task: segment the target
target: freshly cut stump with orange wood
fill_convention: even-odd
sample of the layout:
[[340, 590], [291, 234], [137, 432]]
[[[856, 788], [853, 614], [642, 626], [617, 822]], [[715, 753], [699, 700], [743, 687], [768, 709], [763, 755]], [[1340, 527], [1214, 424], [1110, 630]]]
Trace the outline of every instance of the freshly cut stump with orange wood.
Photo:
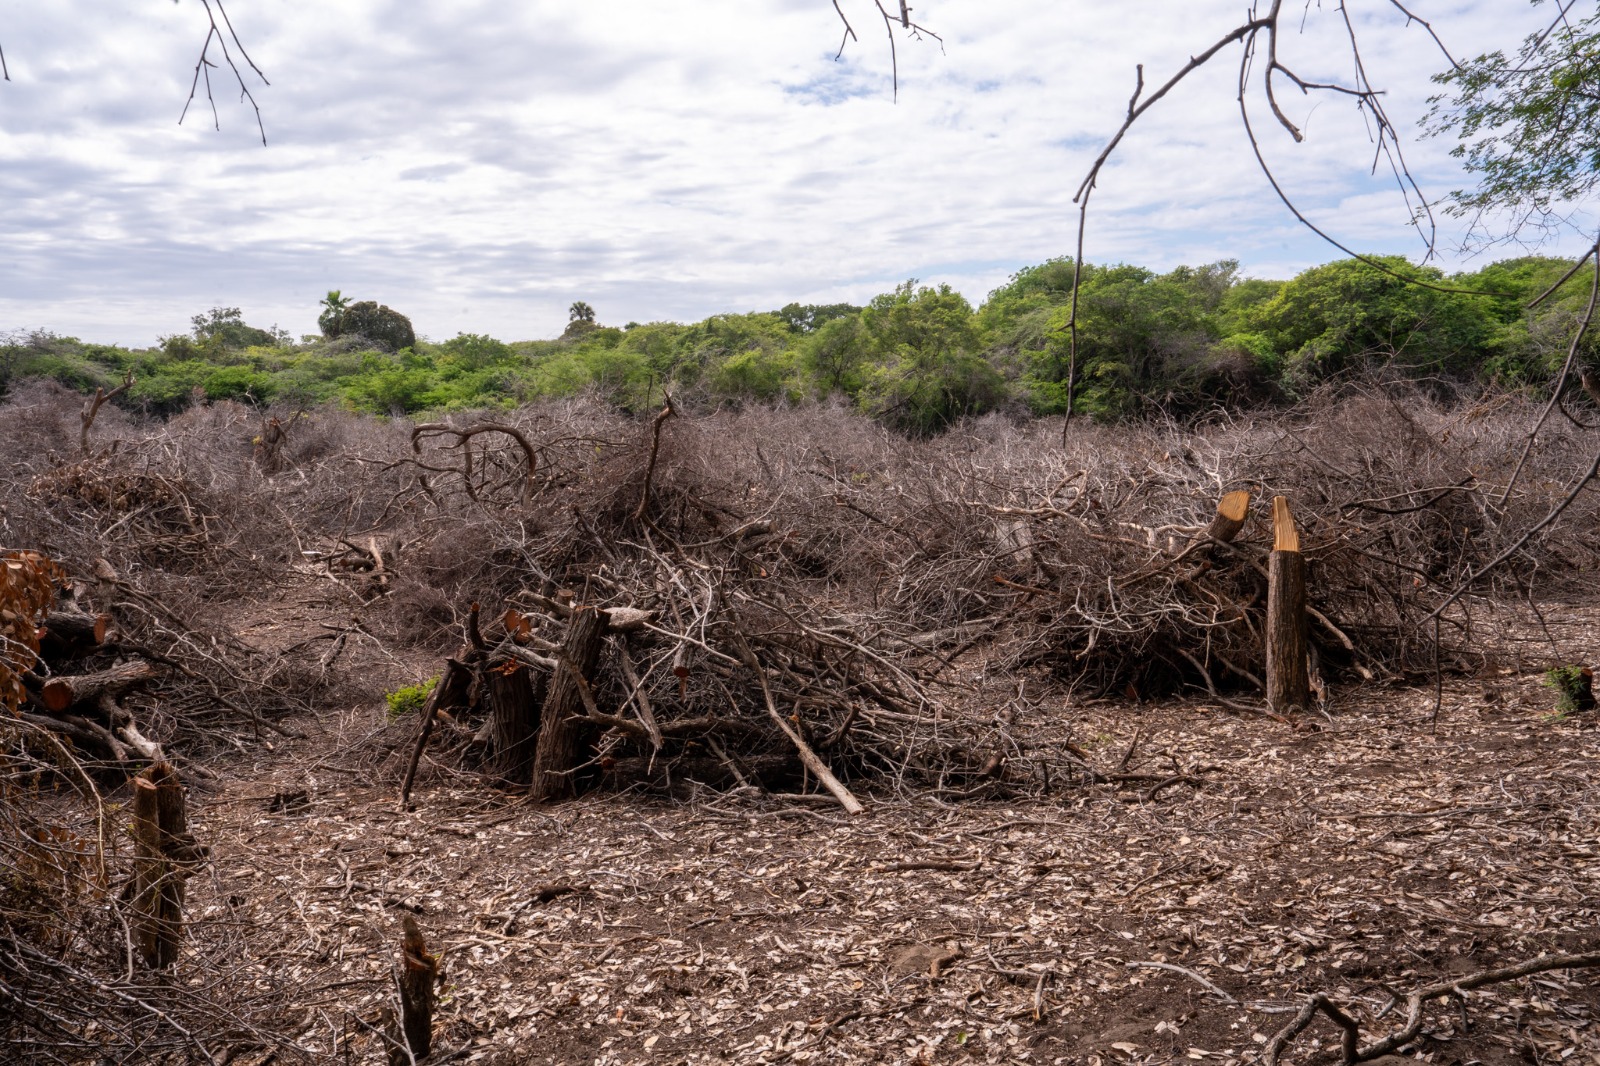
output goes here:
[[157, 763], [133, 779], [133, 835], [135, 847], [134, 915], [133, 928], [135, 943], [142, 962], [151, 969], [164, 969], [176, 964], [183, 931], [182, 915], [185, 895], [185, 883], [203, 854], [187, 829], [184, 792], [176, 771], [167, 763]]
[[1310, 682], [1308, 664], [1308, 634], [1306, 561], [1299, 549], [1299, 537], [1286, 497], [1278, 496], [1273, 501], [1274, 549], [1269, 557], [1266, 650], [1267, 692], [1269, 708], [1279, 713], [1304, 710], [1310, 706]]
[[1202, 539], [1231, 543], [1242, 529], [1247, 519], [1250, 499], [1250, 493], [1246, 490], [1235, 490], [1227, 493], [1221, 498], [1215, 516], [1205, 532]]

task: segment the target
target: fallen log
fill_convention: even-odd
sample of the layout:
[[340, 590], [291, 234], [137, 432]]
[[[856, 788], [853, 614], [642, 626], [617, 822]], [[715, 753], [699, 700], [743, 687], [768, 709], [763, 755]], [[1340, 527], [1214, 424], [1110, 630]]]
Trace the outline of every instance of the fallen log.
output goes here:
[[52, 677], [41, 688], [41, 702], [52, 712], [63, 712], [80, 703], [99, 703], [103, 697], [116, 698], [157, 678], [159, 674], [154, 666], [142, 660], [131, 660], [106, 670], [86, 675]]
[[36, 630], [41, 655], [48, 663], [77, 657], [102, 645], [106, 639], [110, 617], [104, 614], [92, 614], [69, 608], [52, 611]]

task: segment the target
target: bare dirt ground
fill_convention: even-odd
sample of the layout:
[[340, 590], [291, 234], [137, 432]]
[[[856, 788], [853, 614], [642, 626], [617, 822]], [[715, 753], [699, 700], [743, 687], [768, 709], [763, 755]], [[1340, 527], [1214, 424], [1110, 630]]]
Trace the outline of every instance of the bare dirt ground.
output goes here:
[[[1383, 688], [1343, 694], [1330, 718], [1289, 725], [1193, 702], [1146, 707], [1036, 699], [1032, 713], [1058, 722], [1100, 771], [1150, 774], [1149, 782], [1057, 781], [1043, 798], [958, 803], [864, 792], [870, 811], [854, 820], [829, 803], [701, 791], [685, 802], [624, 793], [541, 809], [434, 768], [425, 774], [412, 812], [396, 806], [399, 754], [411, 729], [368, 709], [325, 724], [320, 740], [291, 742], [228, 767], [222, 790], [194, 796], [193, 828], [214, 849], [212, 868], [190, 886], [197, 938], [244, 937], [264, 997], [293, 984], [302, 1046], [322, 1060], [372, 1061], [379, 1055], [369, 1026], [389, 997], [401, 914], [410, 911], [445, 958], [439, 1058], [492, 1063], [1251, 1062], [1309, 993], [1322, 990], [1359, 1014], [1368, 1040], [1400, 1024], [1391, 996], [1428, 982], [1548, 953], [1600, 948], [1595, 719], [1556, 716], [1536, 673], [1506, 672], [1483, 680], [1447, 682], [1436, 722], [1431, 691]], [[1591, 971], [1555, 971], [1431, 1005], [1415, 1058], [1436, 1063], [1600, 1063], [1600, 994]], [[1321, 1020], [1286, 1055], [1287, 1062], [1334, 1061], [1338, 1031]]]

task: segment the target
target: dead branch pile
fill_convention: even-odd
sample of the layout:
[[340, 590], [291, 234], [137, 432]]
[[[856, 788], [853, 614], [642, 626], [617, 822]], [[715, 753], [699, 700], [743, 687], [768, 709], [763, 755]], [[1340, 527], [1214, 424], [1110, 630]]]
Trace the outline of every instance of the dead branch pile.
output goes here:
[[[1028, 698], [1027, 679], [1052, 674], [1081, 698], [1194, 691], [1246, 706], [1260, 705], [1269, 501], [1291, 501], [1310, 568], [1313, 673], [1325, 698], [1346, 683], [1478, 666], [1491, 651], [1485, 621], [1552, 591], [1600, 558], [1593, 494], [1581, 495], [1557, 528], [1532, 538], [1433, 623], [1430, 616], [1456, 587], [1531, 529], [1584, 470], [1590, 447], [1577, 427], [1549, 427], [1502, 504], [1530, 406], [1513, 396], [1451, 406], [1375, 388], [1268, 417], [1221, 419], [1203, 426], [1082, 427], [1063, 450], [1048, 427], [988, 419], [929, 442], [907, 442], [838, 407], [633, 419], [582, 401], [411, 426], [327, 412], [260, 414], [222, 403], [155, 427], [102, 423], [94, 437], [122, 442], [64, 461], [82, 430], [73, 399], [38, 390], [0, 410], [10, 469], [0, 540], [60, 558], [78, 579], [78, 609], [112, 616], [113, 638], [78, 674], [148, 662], [162, 675], [127, 701], [153, 742], [259, 730], [327, 699], [362, 699], [433, 674], [417, 654], [441, 655], [460, 642], [470, 603], [483, 605], [478, 632], [457, 659], [467, 673], [435, 717], [429, 767], [442, 750], [517, 782], [535, 778], [533, 725], [564, 658], [570, 618], [586, 607], [630, 613], [599, 635], [594, 667], [563, 695], [583, 722], [566, 777], [803, 787], [811, 756], [846, 782], [863, 776], [963, 792], [1046, 785], [1090, 773], [1049, 728], [1059, 711]], [[282, 598], [308, 586], [323, 590], [322, 621], [310, 632], [281, 617]], [[492, 713], [496, 701], [522, 705], [522, 735]]]
[[[166, 983], [130, 967], [124, 903], [147, 895], [132, 871], [142, 845], [113, 826], [99, 795], [164, 756], [196, 776], [206, 744], [249, 744], [292, 714], [337, 701], [373, 703], [381, 692], [440, 673], [423, 715], [405, 721], [420, 778], [459, 765], [558, 799], [592, 783], [806, 790], [818, 781], [849, 809], [863, 783], [985, 797], [1090, 780], [1159, 791], [1204, 772], [1116, 773], [1093, 767], [1059, 725], [1074, 699], [1188, 689], [1259, 706], [1268, 501], [1292, 500], [1311, 574], [1312, 640], [1325, 693], [1355, 681], [1474, 666], [1495, 653], [1488, 621], [1556, 593], [1600, 559], [1595, 497], [1582, 493], [1553, 530], [1535, 529], [1589, 465], [1592, 445], [1575, 426], [1548, 428], [1517, 483], [1507, 485], [1530, 406], [1514, 398], [1451, 407], [1377, 392], [1313, 403], [1286, 415], [1179, 427], [1084, 427], [1063, 451], [1050, 427], [987, 419], [932, 442], [906, 442], [837, 407], [631, 419], [594, 404], [571, 403], [412, 427], [324, 411], [268, 416], [222, 403], [160, 425], [136, 426], [108, 406], [91, 426], [73, 397], [34, 388], [0, 406], [0, 548], [33, 548], [64, 565], [71, 580], [46, 611], [20, 717], [8, 721], [0, 833], [0, 995], [9, 996], [3, 1036], [27, 1034], [40, 1058], [202, 1051], [251, 1043], [292, 1053], [271, 1028], [285, 1000], [223, 927], [199, 931], [186, 949], [209, 970], [201, 984]], [[1429, 622], [1455, 589], [1511, 547], [1511, 558]], [[1073, 693], [1066, 708], [1038, 698], [1048, 673]]]
[[[1041, 428], [987, 421], [929, 444], [893, 440], [842, 411], [766, 412], [579, 428], [548, 413], [525, 416], [518, 441], [496, 440], [465, 420], [448, 435], [420, 426], [417, 451], [388, 470], [412, 472], [419, 521], [454, 513], [476, 528], [479, 568], [452, 595], [510, 613], [458, 661], [481, 673], [451, 717], [459, 749], [521, 781], [529, 770], [497, 749], [494, 676], [526, 669], [537, 700], [558, 670], [570, 617], [580, 606], [627, 611], [641, 620], [609, 637], [573, 708], [587, 732], [578, 761], [560, 771], [629, 781], [683, 776], [728, 785], [801, 783], [808, 748], [844, 777], [867, 775], [966, 792], [1086, 773], [1071, 751], [1041, 737], [1050, 713], [993, 680], [1045, 666], [1086, 696], [1202, 690], [1223, 701], [1256, 703], [1262, 684], [1270, 498], [1293, 500], [1311, 576], [1313, 678], [1325, 702], [1339, 684], [1481, 666], [1483, 619], [1539, 584], [1548, 591], [1600, 558], [1592, 499], [1581, 497], [1560, 534], [1530, 540], [1508, 565], [1443, 614], [1438, 642], [1428, 616], [1452, 591], [1554, 507], [1588, 459], [1576, 434], [1555, 432], [1501, 507], [1526, 406], [1510, 399], [1453, 408], [1379, 391], [1315, 403], [1284, 418], [1218, 422], [1198, 430], [1089, 428], [1063, 453]], [[438, 534], [413, 543], [414, 558], [439, 559]], [[409, 586], [404, 558], [391, 569], [399, 593]], [[1218, 517], [1219, 504], [1248, 500], [1247, 511]]]

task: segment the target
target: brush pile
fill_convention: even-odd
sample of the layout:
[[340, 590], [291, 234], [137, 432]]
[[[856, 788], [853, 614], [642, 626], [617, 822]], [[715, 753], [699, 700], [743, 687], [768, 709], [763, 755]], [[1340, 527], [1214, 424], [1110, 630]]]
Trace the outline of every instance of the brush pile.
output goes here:
[[[749, 413], [575, 430], [574, 418], [529, 417], [515, 439], [464, 420], [450, 432], [420, 426], [410, 464], [421, 514], [470, 516], [485, 547], [475, 574], [447, 567], [462, 603], [481, 601], [496, 618], [454, 658], [476, 678], [443, 697], [455, 753], [548, 797], [568, 794], [583, 777], [783, 787], [803, 781], [813, 752], [835, 773], [971, 795], [1090, 774], [1053, 725], [1057, 712], [1026, 696], [1026, 680], [1053, 678], [1085, 698], [1199, 691], [1222, 703], [1259, 708], [1271, 497], [1292, 500], [1310, 570], [1314, 688], [1327, 711], [1344, 682], [1415, 679], [1434, 669], [1475, 669], [1498, 652], [1478, 626], [1509, 611], [1536, 581], [1551, 593], [1600, 557], [1593, 496], [1580, 495], [1559, 533], [1535, 538], [1443, 612], [1436, 632], [1430, 613], [1555, 506], [1588, 465], [1581, 438], [1567, 430], [1548, 431], [1502, 505], [1529, 409], [1514, 399], [1447, 408], [1374, 390], [1261, 421], [1223, 421], [1197, 429], [1083, 427], [1063, 450], [1042, 428], [987, 421], [929, 443], [896, 440], [839, 410]], [[498, 709], [503, 679], [526, 669], [531, 677], [506, 706], [556, 705], [581, 734], [561, 761], [537, 768], [538, 716]], [[568, 621], [586, 607], [630, 621], [604, 627], [563, 697], [552, 692], [572, 654]], [[413, 561], [439, 559], [442, 541], [409, 543]], [[403, 558], [390, 566], [397, 596], [413, 595]]]
[[[838, 407], [628, 417], [592, 403], [573, 403], [410, 426], [329, 412], [260, 414], [222, 403], [143, 430], [106, 411], [91, 446], [64, 397], [40, 390], [0, 409], [9, 473], [0, 540], [58, 558], [78, 579], [71, 610], [112, 616], [113, 639], [69, 668], [73, 676], [144, 661], [161, 675], [128, 701], [144, 737], [168, 751], [279, 727], [284, 715], [422, 680], [417, 658], [449, 656], [461, 671], [416, 730], [439, 728], [425, 765], [475, 768], [548, 796], [566, 795], [591, 780], [799, 788], [824, 768], [840, 782], [867, 778], [958, 794], [1040, 786], [1090, 773], [1053, 728], [1062, 711], [1029, 692], [1140, 699], [1186, 691], [1240, 706], [1260, 706], [1270, 499], [1291, 501], [1310, 568], [1314, 675], [1329, 711], [1342, 684], [1480, 667], [1496, 650], [1482, 625], [1600, 561], [1594, 494], [1581, 492], [1558, 526], [1534, 536], [1433, 620], [1451, 592], [1525, 535], [1584, 473], [1592, 446], [1575, 426], [1547, 426], [1508, 489], [1532, 406], [1516, 397], [1447, 405], [1376, 386], [1273, 416], [1223, 418], [1194, 428], [1075, 426], [1064, 448], [1049, 425], [990, 418], [931, 441], [905, 441]], [[313, 627], [280, 616], [285, 594], [320, 588], [327, 620]], [[538, 770], [538, 737], [553, 700], [567, 755]], [[593, 608], [605, 622], [588, 646], [572, 648], [571, 622]], [[241, 614], [271, 619], [251, 631], [286, 630], [271, 641], [245, 635]]]
[[868, 787], [953, 799], [1048, 791], [1088, 780], [1157, 791], [1179, 778], [1095, 769], [1070, 734], [1074, 703], [1183, 693], [1259, 710], [1271, 498], [1290, 500], [1310, 565], [1311, 635], [1325, 711], [1338, 714], [1341, 685], [1479, 668], [1510, 652], [1497, 633], [1513, 615], [1525, 622], [1600, 562], [1600, 518], [1593, 491], [1579, 492], [1556, 526], [1537, 525], [1590, 470], [1595, 444], [1578, 425], [1546, 426], [1512, 482], [1533, 406], [1517, 397], [1448, 405], [1380, 389], [1313, 401], [1292, 412], [1192, 426], [1074, 427], [1065, 448], [1054, 425], [986, 419], [932, 441], [905, 441], [838, 407], [630, 417], [585, 401], [413, 426], [324, 411], [259, 412], [222, 403], [150, 426], [49, 388], [30, 388], [0, 406], [0, 551], [32, 551], [64, 568], [28, 595], [27, 617], [7, 618], [8, 703], [0, 782], [0, 1036], [35, 1059], [207, 1055], [207, 1048], [256, 1046], [297, 1057], [281, 1036], [297, 992], [220, 920], [187, 930], [180, 982], [137, 967], [124, 928], [149, 846], [112, 815], [103, 794], [163, 757], [203, 787], [208, 753], [223, 745], [258, 750], [322, 707], [377, 706], [382, 694], [439, 674], [421, 714], [377, 733], [383, 772], [423, 790], [441, 774], [469, 772], [555, 800], [592, 786], [807, 791], [817, 782], [849, 810]]

